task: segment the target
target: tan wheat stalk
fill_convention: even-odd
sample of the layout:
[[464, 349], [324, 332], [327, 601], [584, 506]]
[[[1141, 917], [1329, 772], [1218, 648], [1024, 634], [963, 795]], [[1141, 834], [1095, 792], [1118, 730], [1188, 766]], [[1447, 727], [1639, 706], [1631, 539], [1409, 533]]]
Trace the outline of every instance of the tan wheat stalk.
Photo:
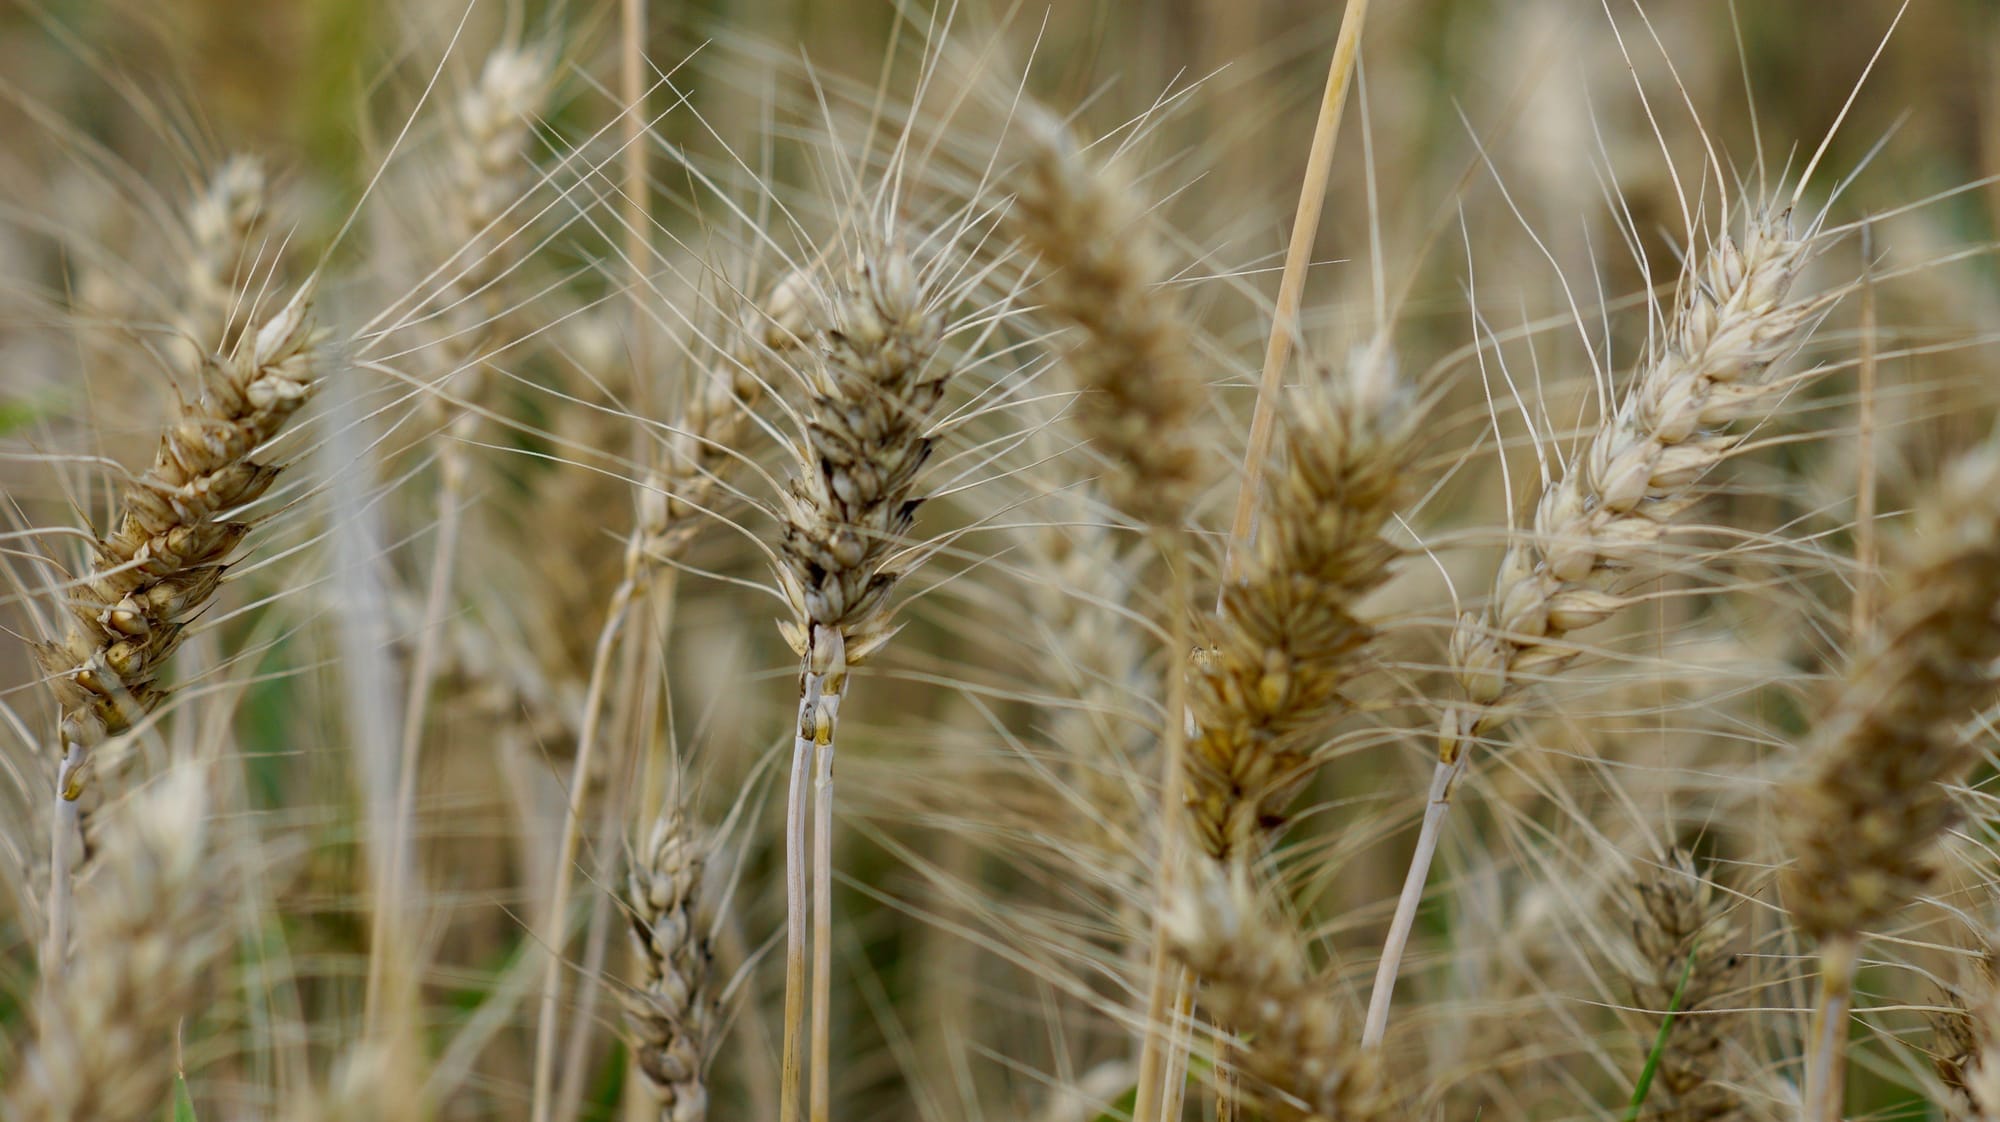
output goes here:
[[1507, 715], [1506, 705], [1529, 683], [1562, 670], [1580, 653], [1567, 634], [1602, 621], [1627, 603], [1641, 561], [1668, 532], [1672, 519], [1699, 497], [1698, 483], [1744, 439], [1732, 425], [1765, 417], [1796, 381], [1771, 377], [1768, 369], [1791, 350], [1823, 302], [1814, 297], [1792, 298], [1792, 286], [1810, 256], [1812, 238], [1792, 233], [1789, 211], [1751, 214], [1740, 239], [1722, 232], [1688, 267], [1673, 319], [1616, 407], [1606, 413], [1587, 445], [1539, 495], [1530, 524], [1511, 540], [1484, 612], [1463, 615], [1450, 643], [1450, 664], [1464, 698], [1444, 714], [1436, 765], [1417, 844], [1371, 994], [1366, 1036], [1370, 1046], [1381, 1043], [1395, 980], [1455, 783], [1466, 767], [1468, 744], [1493, 731]]
[[[937, 360], [945, 322], [921, 272], [900, 248], [889, 244], [865, 251], [827, 308], [818, 362], [809, 369], [811, 395], [797, 469], [783, 498], [777, 581], [793, 613], [780, 630], [801, 661], [800, 693], [787, 818], [788, 943], [782, 1117], [796, 1118], [808, 871], [813, 890], [810, 1118], [824, 1122], [829, 1114], [831, 853], [835, 735], [849, 670], [879, 649], [894, 633], [889, 599], [903, 573], [894, 565], [921, 500], [915, 496], [915, 480], [934, 443], [931, 428], [953, 367]], [[805, 862], [808, 783], [812, 794], [812, 861]]]
[[1374, 630], [1359, 618], [1359, 600], [1385, 580], [1399, 551], [1380, 535], [1404, 489], [1416, 411], [1414, 396], [1398, 379], [1385, 346], [1358, 350], [1343, 373], [1319, 372], [1291, 394], [1283, 429], [1283, 470], [1268, 480], [1259, 508], [1259, 535], [1238, 579], [1226, 581], [1208, 646], [1194, 673], [1193, 708], [1196, 727], [1187, 767], [1189, 820], [1201, 846], [1216, 861], [1255, 857], [1294, 792], [1309, 778], [1330, 721], [1349, 706], [1345, 693]]
[[6, 1117], [21, 1122], [150, 1122], [161, 1117], [174, 1073], [173, 1037], [177, 1023], [199, 1011], [201, 994], [237, 939], [225, 917], [236, 888], [235, 854], [211, 833], [205, 777], [197, 769], [184, 767], [157, 781], [142, 795], [108, 813], [102, 849], [77, 897], [77, 950], [61, 986], [43, 988], [32, 1008], [35, 1041], [6, 1079]]
[[626, 543], [622, 578], [611, 595], [593, 649], [557, 855], [543, 915], [544, 968], [534, 1063], [534, 1113], [552, 1110], [557, 1027], [570, 892], [586, 802], [600, 741], [613, 657], [635, 604], [674, 570], [666, 566], [680, 557], [712, 515], [706, 505], [721, 487], [724, 473], [741, 455], [731, 445], [740, 438], [753, 405], [765, 386], [804, 345], [811, 331], [801, 301], [806, 291], [804, 279], [793, 277], [776, 285], [761, 307], [744, 312], [740, 331], [714, 381], [692, 388], [689, 406], [674, 428], [666, 463], [640, 486], [637, 516]]
[[[392, 837], [388, 840], [387, 883], [377, 886], [371, 938], [375, 947], [405, 947], [410, 941], [404, 931], [411, 825], [422, 744], [455, 577], [471, 439], [480, 415], [473, 408], [452, 413], [453, 404], [478, 397], [477, 379], [499, 306], [495, 286], [511, 260], [512, 228], [506, 217], [520, 196], [521, 166], [531, 157], [527, 146], [549, 84], [549, 60], [542, 52], [507, 46], [495, 50], [486, 58], [478, 81], [460, 97], [446, 138], [448, 198], [441, 212], [451, 254], [438, 300], [440, 316], [450, 329], [438, 348], [448, 374], [428, 404], [434, 422], [446, 430], [438, 445], [437, 526], [425, 597], [425, 614], [411, 662], [402, 716]], [[412, 978], [391, 975], [395, 955], [371, 955], [363, 1007], [371, 1030], [378, 1030], [388, 1005], [409, 1006]]]
[[1931, 503], [1922, 510], [1905, 555], [1878, 607], [1877, 638], [1856, 658], [1829, 699], [1832, 708], [1814, 730], [1803, 775], [1786, 787], [1778, 805], [1788, 850], [1795, 858], [1783, 877], [1784, 898], [1799, 931], [1820, 947], [1821, 982], [1809, 1052], [1806, 1118], [1813, 1122], [1837, 1119], [1843, 1094], [1842, 1065], [1848, 1005], [1861, 935], [1919, 895], [1934, 873], [1932, 850], [1956, 814], [1945, 784], [1961, 780], [1978, 756], [1959, 728], [1994, 691], [1993, 661], [2000, 656], [2000, 445], [1990, 443], [1950, 464]]
[[[1744, 959], [1735, 951], [1736, 930], [1729, 916], [1728, 898], [1696, 869], [1691, 854], [1677, 849], [1640, 873], [1632, 903], [1629, 934], [1640, 967], [1629, 975], [1636, 1005], [1651, 1022], [1671, 1011], [1672, 1021], [1663, 1042], [1645, 1117], [1670, 1122], [1721, 1122], [1746, 1117], [1741, 1095], [1728, 1080], [1729, 1060], [1724, 1054], [1730, 1028], [1740, 1017], [1725, 1010], [1742, 976]], [[1653, 1040], [1658, 1026], [1651, 1023], [1640, 1039]]]
[[628, 873], [625, 904], [630, 914], [632, 939], [642, 971], [640, 983], [628, 997], [625, 1019], [631, 1051], [657, 1106], [659, 1122], [702, 1122], [707, 1112], [705, 1064], [713, 1040], [717, 1015], [706, 914], [702, 906], [704, 856], [681, 811], [672, 807], [658, 816], [643, 849], [634, 855]]
[[[1077, 426], [1107, 466], [1102, 485], [1113, 506], [1150, 529], [1174, 587], [1166, 662], [1168, 676], [1160, 758], [1160, 870], [1170, 867], [1183, 766], [1187, 678], [1182, 666], [1188, 645], [1186, 543], [1184, 529], [1187, 511], [1206, 474], [1196, 438], [1196, 423], [1204, 404], [1202, 386], [1188, 364], [1191, 335], [1178, 303], [1162, 290], [1166, 267], [1142, 225], [1144, 211], [1135, 192], [1108, 170], [1085, 161], [1059, 123], [1034, 108], [1022, 114], [1027, 147], [1024, 181], [1008, 217], [1018, 237], [1037, 257], [1044, 274], [1035, 291], [1050, 313], [1079, 331], [1064, 359], [1080, 391], [1075, 409]], [[1135, 1119], [1155, 1122], [1180, 1085], [1177, 1057], [1164, 1054], [1162, 1035], [1169, 1006], [1185, 1004], [1185, 981], [1167, 956], [1163, 932], [1156, 921]], [[1163, 900], [1169, 890], [1162, 874], [1158, 888]]]
[[1176, 881], [1176, 896], [1166, 922], [1171, 952], [1201, 980], [1201, 1000], [1216, 1024], [1230, 1026], [1242, 1039], [1232, 1055], [1251, 1085], [1239, 1090], [1273, 1122], [1383, 1122], [1397, 1115], [1377, 1054], [1361, 1047], [1351, 1010], [1343, 1008], [1327, 981], [1311, 976], [1296, 931], [1278, 922], [1250, 888], [1246, 864], [1204, 863]]

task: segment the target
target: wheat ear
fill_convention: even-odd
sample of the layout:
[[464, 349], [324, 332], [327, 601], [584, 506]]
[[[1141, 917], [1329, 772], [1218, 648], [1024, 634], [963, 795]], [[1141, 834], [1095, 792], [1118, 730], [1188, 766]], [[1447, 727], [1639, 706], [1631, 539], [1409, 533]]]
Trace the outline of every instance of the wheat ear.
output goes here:
[[1510, 542], [1484, 613], [1463, 615], [1451, 640], [1449, 660], [1465, 699], [1443, 715], [1437, 762], [1416, 847], [1378, 968], [1365, 1034], [1371, 1047], [1386, 1033], [1390, 997], [1454, 786], [1466, 767], [1468, 743], [1491, 732], [1506, 716], [1505, 705], [1530, 682], [1558, 672], [1578, 656], [1578, 648], [1563, 641], [1568, 633], [1600, 622], [1628, 603], [1635, 570], [1668, 531], [1672, 519], [1698, 498], [1700, 479], [1735, 450], [1742, 437], [1731, 425], [1763, 418], [1794, 382], [1767, 376], [1771, 365], [1790, 351], [1821, 305], [1819, 299], [1791, 297], [1793, 284], [1810, 255], [1811, 239], [1791, 233], [1788, 212], [1755, 214], [1739, 240], [1724, 233], [1689, 268], [1672, 322], [1614, 411], [1607, 413], [1586, 447], [1539, 496], [1530, 525]]
[[1639, 967], [1629, 975], [1635, 1003], [1651, 1019], [1672, 1015], [1662, 1042], [1646, 1117], [1671, 1122], [1718, 1122], [1745, 1117], [1746, 1107], [1739, 1092], [1726, 1079], [1728, 1064], [1723, 1053], [1735, 1015], [1722, 1010], [1743, 974], [1743, 959], [1732, 949], [1738, 935], [1728, 913], [1728, 898], [1697, 870], [1690, 853], [1676, 849], [1640, 874], [1632, 899], [1630, 932]]
[[1414, 395], [1397, 378], [1386, 347], [1358, 350], [1342, 374], [1318, 373], [1295, 392], [1283, 429], [1284, 469], [1268, 481], [1259, 509], [1260, 532], [1240, 578], [1225, 582], [1210, 645], [1198, 663], [1193, 694], [1196, 725], [1187, 767], [1189, 820], [1203, 849], [1213, 858], [1254, 857], [1316, 760], [1328, 723], [1348, 706], [1344, 692], [1374, 631], [1359, 618], [1359, 600], [1385, 580], [1399, 551], [1380, 535], [1403, 490], [1415, 418]]
[[[1080, 392], [1075, 409], [1077, 426], [1106, 465], [1102, 485], [1113, 506], [1150, 529], [1175, 586], [1167, 653], [1167, 704], [1162, 731], [1158, 869], [1170, 868], [1183, 765], [1188, 682], [1183, 666], [1188, 643], [1185, 516], [1205, 476], [1194, 427], [1203, 405], [1203, 389], [1188, 363], [1191, 338], [1180, 307], [1162, 288], [1165, 266], [1143, 227], [1144, 211], [1135, 192], [1107, 169], [1086, 162], [1060, 124], [1038, 109], [1022, 115], [1027, 144], [1024, 181], [1008, 220], [1045, 272], [1035, 290], [1050, 314], [1077, 329], [1078, 338], [1064, 357]], [[1163, 934], [1156, 922], [1135, 1119], [1155, 1122], [1180, 1083], [1177, 1060], [1161, 1050], [1168, 1009], [1185, 1003], [1186, 982], [1167, 956]], [[1163, 901], [1168, 888], [1163, 874], [1157, 878]]]
[[201, 993], [233, 945], [236, 933], [217, 918], [227, 915], [237, 879], [232, 851], [210, 836], [205, 778], [197, 768], [180, 768], [112, 815], [92, 875], [79, 892], [77, 951], [60, 987], [44, 987], [32, 1008], [36, 1041], [7, 1079], [6, 1116], [19, 1122], [149, 1122], [160, 1117], [173, 1074], [171, 1040], [178, 1021], [197, 1012]]
[[1911, 901], [1931, 879], [1934, 846], [1955, 815], [1945, 784], [1960, 780], [1978, 758], [1959, 728], [1993, 694], [1993, 661], [2000, 656], [2000, 444], [1990, 444], [1953, 462], [1941, 481], [1935, 500], [1921, 512], [1911, 545], [1879, 606], [1877, 637], [1845, 673], [1828, 715], [1815, 729], [1804, 776], [1788, 786], [1779, 807], [1792, 865], [1784, 872], [1783, 895], [1800, 932], [1820, 946], [1822, 977], [1808, 1062], [1807, 1120], [1836, 1119], [1840, 1109], [1846, 1016], [1861, 934]]
[[67, 951], [71, 840], [79, 827], [76, 803], [87, 782], [91, 748], [163, 704], [169, 692], [159, 679], [187, 624], [213, 597], [232, 553], [251, 527], [236, 516], [270, 487], [281, 468], [254, 459], [312, 393], [310, 288], [304, 289], [229, 354], [204, 356], [200, 395], [181, 404], [179, 417], [163, 434], [152, 466], [125, 487], [115, 531], [96, 541], [94, 568], [69, 588], [70, 619], [62, 641], [37, 645], [36, 654], [58, 703], [61, 750], [52, 827], [49, 933], [42, 964], [45, 978], [61, 975]]
[[832, 300], [821, 341], [797, 471], [784, 497], [777, 580], [793, 613], [780, 630], [801, 659], [800, 697], [787, 819], [788, 936], [783, 1118], [796, 1117], [805, 942], [806, 842], [808, 775], [812, 797], [813, 954], [810, 1118], [824, 1122], [829, 1114], [831, 847], [835, 734], [849, 669], [877, 651], [893, 634], [890, 598], [902, 574], [893, 564], [922, 500], [915, 495], [915, 478], [934, 446], [931, 427], [953, 369], [936, 360], [945, 324], [915, 264], [893, 245], [866, 255]]
[[702, 1122], [708, 1112], [705, 1065], [717, 1021], [707, 921], [702, 908], [704, 856], [681, 811], [672, 807], [661, 814], [628, 870], [626, 900], [634, 945], [643, 976], [628, 1000], [625, 1020], [632, 1053], [657, 1104], [659, 1122]]
[[1249, 886], [1246, 864], [1205, 862], [1177, 881], [1177, 890], [1166, 924], [1171, 952], [1201, 980], [1201, 998], [1216, 1024], [1231, 1026], [1244, 1039], [1235, 1056], [1252, 1087], [1241, 1089], [1271, 1122], [1385, 1122], [1395, 1114], [1378, 1055], [1361, 1047], [1350, 1011], [1343, 1009], [1326, 982], [1310, 976], [1297, 932], [1277, 922]]

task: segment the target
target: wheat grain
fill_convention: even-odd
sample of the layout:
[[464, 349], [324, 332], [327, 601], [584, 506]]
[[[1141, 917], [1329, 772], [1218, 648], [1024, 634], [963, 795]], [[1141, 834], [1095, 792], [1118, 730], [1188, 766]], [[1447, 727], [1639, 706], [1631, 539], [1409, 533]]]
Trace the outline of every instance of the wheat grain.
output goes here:
[[1636, 886], [1630, 920], [1631, 941], [1641, 967], [1630, 975], [1635, 1001], [1650, 1021], [1670, 1012], [1673, 1019], [1659, 1052], [1656, 1076], [1643, 1117], [1668, 1122], [1732, 1122], [1748, 1117], [1740, 1092], [1729, 1080], [1731, 1060], [1725, 1051], [1738, 1016], [1725, 1011], [1744, 973], [1744, 961], [1733, 948], [1737, 933], [1728, 914], [1727, 899], [1695, 867], [1691, 854], [1675, 849], [1657, 865], [1642, 870]]

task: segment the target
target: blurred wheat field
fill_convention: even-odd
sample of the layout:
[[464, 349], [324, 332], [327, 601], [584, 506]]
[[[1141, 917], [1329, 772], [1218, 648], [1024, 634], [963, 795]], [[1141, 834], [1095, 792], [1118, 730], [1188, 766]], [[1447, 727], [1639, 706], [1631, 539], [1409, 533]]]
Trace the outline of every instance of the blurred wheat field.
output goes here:
[[2000, 1119], [2000, 839], [1992, 797], [2000, 626], [2000, 272], [2000, 11], [1983, 2], [1159, 0], [1035, 5], [772, 0], [419, 3], [65, 0], [0, 10], [0, 479], [5, 487], [0, 692], [0, 1117], [12, 1120], [1121, 1120]]

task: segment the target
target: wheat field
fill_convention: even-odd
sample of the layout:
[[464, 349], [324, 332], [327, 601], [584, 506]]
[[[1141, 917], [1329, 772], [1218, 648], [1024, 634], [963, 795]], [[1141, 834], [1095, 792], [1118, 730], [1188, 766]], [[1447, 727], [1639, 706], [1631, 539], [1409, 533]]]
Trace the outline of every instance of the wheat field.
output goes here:
[[736, 1122], [2000, 1121], [2000, 268], [2000, 10], [1981, 0], [1344, 0], [559, 0], [20, 0], [0, 12], [0, 1118], [22, 1122]]

